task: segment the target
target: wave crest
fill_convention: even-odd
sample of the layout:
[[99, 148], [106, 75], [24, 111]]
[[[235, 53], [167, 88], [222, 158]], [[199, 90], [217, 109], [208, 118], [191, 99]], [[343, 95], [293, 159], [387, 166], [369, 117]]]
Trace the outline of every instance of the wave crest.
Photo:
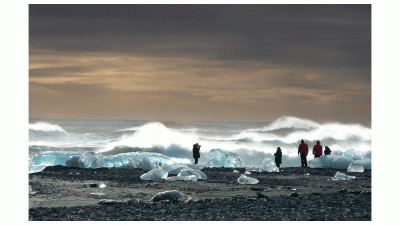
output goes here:
[[29, 124], [29, 130], [35, 131], [50, 132], [58, 132], [67, 133], [63, 128], [58, 125], [48, 123], [44, 122], [37, 122], [33, 124]]

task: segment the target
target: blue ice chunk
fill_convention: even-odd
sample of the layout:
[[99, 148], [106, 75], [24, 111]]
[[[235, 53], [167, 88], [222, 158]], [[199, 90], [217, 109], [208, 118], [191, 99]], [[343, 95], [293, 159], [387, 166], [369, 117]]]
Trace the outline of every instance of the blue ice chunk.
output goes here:
[[332, 162], [332, 168], [342, 169], [346, 169], [348, 168], [350, 164], [355, 164], [354, 160], [351, 158], [344, 156], [337, 156]]
[[192, 162], [188, 159], [184, 158], [176, 158], [167, 156], [159, 153], [147, 152], [134, 152], [132, 153], [124, 153], [116, 155], [108, 156], [105, 160], [107, 167], [121, 167], [127, 163], [128, 163], [131, 158], [134, 157], [140, 161], [144, 156], [151, 162], [157, 164], [162, 163], [160, 164], [169, 163], [181, 163], [186, 164]]
[[355, 160], [355, 164], [360, 165], [361, 165], [365, 168], [363, 169], [371, 169], [371, 159], [369, 158], [364, 158], [360, 160]]
[[244, 163], [242, 159], [237, 155], [233, 153], [225, 152], [219, 149], [213, 149], [211, 150], [210, 150], [206, 166], [209, 167], [232, 167], [239, 168], [244, 167]]
[[130, 158], [129, 162], [124, 165], [123, 167], [126, 168], [140, 168], [146, 170], [161, 169], [159, 168], [161, 167], [156, 164], [151, 162], [146, 158], [148, 157], [143, 157], [139, 160], [134, 157]]
[[364, 167], [361, 165], [354, 164], [350, 164], [347, 170], [347, 172], [364, 172]]
[[62, 151], [46, 151], [40, 153], [34, 157], [32, 158], [31, 163], [32, 166], [44, 165], [48, 166], [52, 166], [59, 165], [66, 166], [66, 161], [68, 161], [72, 155], [81, 155], [83, 154], [78, 152]]
[[361, 160], [361, 158], [356, 152], [354, 149], [349, 149], [351, 150], [348, 150], [344, 152], [344, 156], [346, 156], [354, 160]]
[[98, 154], [94, 152], [90, 151], [89, 151], [87, 152], [86, 152], [80, 156], [79, 155], [78, 163], [78, 167], [83, 168], [99, 168], [106, 167], [105, 158], [105, 156], [101, 154]]
[[312, 168], [322, 168], [326, 167], [340, 169], [346, 169], [348, 168], [350, 164], [355, 164], [354, 160], [346, 156], [342, 155], [341, 156], [335, 155], [325, 155], [318, 158], [313, 159], [309, 161], [308, 162], [309, 167]]

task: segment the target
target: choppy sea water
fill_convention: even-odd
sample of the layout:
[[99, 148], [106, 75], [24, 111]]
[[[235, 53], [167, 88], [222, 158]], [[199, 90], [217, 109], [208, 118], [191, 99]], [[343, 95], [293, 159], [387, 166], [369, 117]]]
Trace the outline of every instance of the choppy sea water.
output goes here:
[[106, 155], [114, 155], [139, 151], [160, 153], [171, 157], [184, 158], [192, 160], [192, 147], [195, 142], [201, 145], [199, 164], [206, 164], [208, 157], [208, 152], [213, 149], [219, 149], [239, 155], [243, 160], [246, 166], [259, 166], [265, 158], [272, 158], [277, 148], [281, 147], [283, 154], [282, 167], [300, 166], [300, 160], [297, 154], [297, 149], [301, 139], [305, 140], [311, 150], [318, 139], [323, 147], [329, 146], [333, 155], [342, 153], [347, 150], [353, 149], [361, 157], [366, 156], [371, 158], [371, 129], [359, 124], [319, 123], [309, 120], [286, 116], [270, 122], [158, 122], [127, 120], [65, 120], [29, 119], [29, 158], [32, 159], [36, 155], [45, 151], [61, 151], [80, 152], [93, 151]]

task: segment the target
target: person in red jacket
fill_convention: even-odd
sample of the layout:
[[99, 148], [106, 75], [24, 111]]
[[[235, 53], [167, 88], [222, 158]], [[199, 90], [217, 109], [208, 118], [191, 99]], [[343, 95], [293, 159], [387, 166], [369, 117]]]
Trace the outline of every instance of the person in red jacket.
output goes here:
[[301, 159], [301, 167], [307, 167], [307, 161], [308, 149], [308, 145], [304, 143], [304, 140], [301, 140], [301, 144], [299, 146], [298, 151], [298, 155], [300, 155]]
[[318, 157], [322, 156], [322, 146], [320, 145], [320, 141], [317, 141], [317, 143], [313, 148], [313, 152], [314, 158], [318, 158]]

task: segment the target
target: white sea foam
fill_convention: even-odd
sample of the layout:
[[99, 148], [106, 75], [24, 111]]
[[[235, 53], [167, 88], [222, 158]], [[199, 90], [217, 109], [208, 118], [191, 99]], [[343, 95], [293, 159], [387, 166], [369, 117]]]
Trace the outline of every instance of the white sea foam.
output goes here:
[[58, 125], [44, 122], [36, 122], [38, 123], [30, 124], [29, 123], [29, 127], [28, 125], [29, 130], [40, 131], [46, 132], [50, 132], [54, 131], [66, 133], [66, 132], [63, 128]]

